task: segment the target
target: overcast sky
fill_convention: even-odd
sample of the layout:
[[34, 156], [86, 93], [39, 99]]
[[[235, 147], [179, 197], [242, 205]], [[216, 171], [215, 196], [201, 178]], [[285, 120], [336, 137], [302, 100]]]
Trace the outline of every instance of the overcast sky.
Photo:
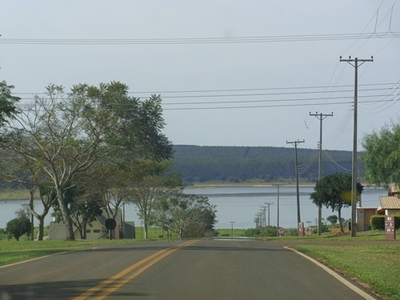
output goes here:
[[363, 136], [391, 122], [399, 122], [400, 64], [400, 2], [392, 0], [278, 1], [255, 0], [247, 1], [223, 0], [209, 1], [86, 1], [28, 1], [3, 0], [0, 11], [0, 79], [15, 86], [14, 92], [26, 102], [38, 93], [43, 93], [50, 82], [68, 88], [77, 83], [97, 84], [116, 80], [128, 84], [133, 95], [144, 98], [153, 93], [162, 94], [166, 126], [164, 131], [174, 144], [234, 146], [264, 146], [291, 147], [285, 141], [305, 140], [301, 148], [316, 148], [319, 137], [319, 120], [308, 113], [334, 113], [323, 121], [323, 147], [327, 149], [352, 150], [354, 66], [338, 60], [340, 56], [364, 59], [374, 56], [374, 61], [365, 63], [359, 67], [359, 92], [358, 137], [360, 150]]

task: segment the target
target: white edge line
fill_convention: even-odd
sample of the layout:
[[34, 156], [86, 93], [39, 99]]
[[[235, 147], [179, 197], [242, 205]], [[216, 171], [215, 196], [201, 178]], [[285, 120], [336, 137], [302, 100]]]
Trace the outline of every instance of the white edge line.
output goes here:
[[365, 299], [370, 300], [375, 300], [378, 298], [375, 298], [362, 290], [340, 275], [331, 269], [314, 259], [292, 248], [285, 246], [283, 247], [286, 249], [288, 249], [302, 256], [310, 261], [338, 280], [345, 285]]
[[55, 254], [50, 254], [45, 256], [41, 256], [26, 260], [20, 261], [15, 263], [3, 265], [4, 266], [0, 266], [0, 270], [1, 269], [18, 265], [34, 261], [49, 257], [66, 253], [70, 252], [68, 251], [62, 251], [64, 252], [53, 253]]

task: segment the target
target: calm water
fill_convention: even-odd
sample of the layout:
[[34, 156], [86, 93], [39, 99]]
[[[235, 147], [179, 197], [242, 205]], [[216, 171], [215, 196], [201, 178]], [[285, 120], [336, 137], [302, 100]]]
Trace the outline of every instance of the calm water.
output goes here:
[[[185, 193], [196, 194], [208, 197], [211, 204], [217, 205], [217, 216], [218, 222], [215, 228], [231, 228], [231, 221], [234, 221], [234, 227], [239, 228], [250, 228], [255, 226], [254, 219], [260, 208], [266, 202], [273, 203], [270, 207], [270, 224], [275, 226], [277, 221], [277, 187], [221, 187], [217, 188], [186, 188]], [[295, 187], [288, 187], [280, 186], [279, 209], [280, 213], [279, 220], [280, 226], [287, 228], [292, 227], [296, 227], [297, 219], [296, 192]], [[309, 187], [300, 187], [300, 202], [301, 220], [315, 225], [317, 214], [317, 209], [315, 205], [311, 203], [309, 196], [313, 189]], [[23, 204], [27, 204], [29, 201], [19, 200], [15, 201], [0, 202], [0, 228], [4, 228], [7, 222], [15, 217], [15, 211], [21, 208]], [[379, 196], [383, 196], [387, 194], [387, 189], [379, 189], [365, 188], [362, 197], [362, 207], [375, 207], [379, 206]], [[137, 212], [134, 205], [127, 205], [125, 208], [125, 219], [128, 221], [135, 221], [137, 225], [141, 224], [140, 220], [137, 216]], [[344, 208], [342, 211], [342, 217], [346, 219], [350, 218], [351, 212], [351, 208]], [[337, 214], [329, 209], [323, 208], [323, 218], [327, 219], [328, 215]], [[48, 215], [46, 219], [48, 225], [52, 218]], [[40, 211], [40, 205], [37, 201], [35, 205]]]

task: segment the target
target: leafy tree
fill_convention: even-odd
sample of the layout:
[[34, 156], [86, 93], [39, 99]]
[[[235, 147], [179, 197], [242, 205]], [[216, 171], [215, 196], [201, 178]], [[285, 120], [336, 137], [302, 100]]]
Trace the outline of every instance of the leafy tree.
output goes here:
[[69, 204], [69, 210], [71, 217], [72, 222], [77, 229], [80, 235], [81, 239], [86, 239], [86, 232], [87, 226], [91, 224], [96, 218], [102, 214], [102, 210], [103, 208], [102, 204], [101, 195], [98, 191], [92, 188], [88, 187], [85, 181], [85, 177], [79, 176], [79, 183], [72, 184], [71, 188], [66, 190], [66, 198]]
[[[49, 182], [48, 179], [38, 166], [31, 163], [26, 157], [16, 154], [12, 155], [6, 154], [7, 160], [0, 161], [0, 175], [3, 180], [13, 183], [13, 187], [17, 189], [24, 188], [29, 191], [29, 204], [30, 212], [39, 220], [38, 240], [43, 240], [44, 234], [44, 220], [53, 204], [56, 200], [56, 194], [54, 189]], [[38, 192], [43, 208], [40, 213], [34, 205], [34, 199], [37, 198], [37, 194]], [[32, 240], [34, 239], [32, 229]]]
[[20, 210], [16, 212], [17, 217], [9, 221], [6, 225], [6, 231], [11, 235], [18, 241], [21, 236], [30, 232], [31, 228], [31, 223], [28, 216], [25, 211], [21, 210]]
[[399, 146], [400, 142], [400, 124], [391, 124], [393, 125], [383, 127], [380, 132], [374, 132], [364, 137], [363, 144], [365, 151], [362, 156], [363, 161], [366, 169], [365, 173], [370, 183], [374, 183], [378, 185], [382, 184], [387, 186], [390, 183], [400, 184], [400, 150]]
[[327, 220], [333, 225], [337, 224], [338, 218], [339, 217], [335, 215], [331, 215], [327, 217]]
[[15, 87], [11, 85], [7, 85], [6, 81], [1, 81], [0, 84], [0, 126], [3, 126], [5, 122], [9, 119], [13, 118], [16, 113], [17, 113], [16, 104], [20, 99], [19, 97], [12, 96], [11, 90]]
[[[335, 174], [329, 175], [321, 179], [315, 186], [314, 191], [310, 196], [310, 198], [314, 204], [319, 205], [323, 205], [332, 209], [332, 211], [337, 211], [340, 227], [341, 232], [344, 232], [343, 228], [343, 224], [341, 216], [341, 210], [343, 207], [347, 207], [351, 205], [351, 192], [352, 180], [351, 176], [343, 173], [337, 173]], [[360, 183], [357, 183], [357, 195], [360, 195], [362, 193], [363, 187]]]
[[157, 206], [158, 202], [170, 196], [176, 189], [180, 190], [181, 182], [179, 176], [176, 174], [165, 174], [144, 176], [140, 181], [132, 185], [130, 190], [129, 201], [135, 204], [138, 209], [138, 214], [144, 225], [144, 236], [146, 240], [148, 237], [148, 228], [151, 224], [154, 210]]
[[154, 215], [155, 215], [155, 220], [157, 225], [162, 226], [165, 231], [173, 231], [177, 233], [179, 239], [190, 237], [203, 237], [207, 232], [212, 233], [216, 222], [215, 207], [208, 202], [208, 198], [195, 195], [190, 195], [179, 192], [161, 201], [160, 201]]
[[83, 84], [72, 87], [71, 93], [66, 95], [61, 86], [50, 85], [47, 89], [47, 97], [42, 98], [36, 97], [32, 105], [23, 109], [21, 115], [2, 133], [7, 139], [7, 149], [25, 158], [33, 164], [39, 167], [52, 183], [55, 190], [59, 207], [66, 226], [66, 235], [69, 240], [74, 239], [73, 229], [65, 194], [76, 176], [87, 172], [95, 163], [120, 162], [125, 159], [136, 160], [147, 158], [155, 160], [161, 160], [167, 158], [171, 155], [171, 146], [169, 141], [161, 132], [164, 123], [162, 118], [161, 99], [155, 96], [150, 99], [144, 101], [128, 96], [128, 86], [118, 82], [114, 82], [96, 87]]

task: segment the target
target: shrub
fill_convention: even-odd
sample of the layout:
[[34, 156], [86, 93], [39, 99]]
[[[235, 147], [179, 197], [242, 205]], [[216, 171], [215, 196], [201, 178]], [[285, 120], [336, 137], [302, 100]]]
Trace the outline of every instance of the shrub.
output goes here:
[[1, 228], [0, 229], [0, 240], [3, 240], [8, 238], [7, 231], [5, 229]]
[[370, 218], [370, 223], [371, 229], [376, 230], [384, 230], [385, 228], [385, 216], [383, 215], [372, 215]]
[[9, 221], [6, 226], [6, 229], [9, 234], [15, 237], [16, 240], [18, 241], [21, 236], [30, 232], [31, 228], [31, 223], [28, 217], [24, 215], [22, 215]]
[[256, 237], [260, 236], [260, 228], [249, 228], [251, 229], [246, 229], [244, 234], [246, 235], [244, 236], [251, 237]]
[[396, 213], [398, 214], [395, 214], [395, 227], [396, 229], [400, 229], [400, 213]]
[[[370, 222], [371, 228], [374, 230], [384, 230], [385, 228], [385, 216], [383, 215], [373, 215], [372, 217], [371, 215]], [[395, 219], [395, 227], [396, 229], [400, 229], [400, 213], [398, 213], [394, 215]]]

